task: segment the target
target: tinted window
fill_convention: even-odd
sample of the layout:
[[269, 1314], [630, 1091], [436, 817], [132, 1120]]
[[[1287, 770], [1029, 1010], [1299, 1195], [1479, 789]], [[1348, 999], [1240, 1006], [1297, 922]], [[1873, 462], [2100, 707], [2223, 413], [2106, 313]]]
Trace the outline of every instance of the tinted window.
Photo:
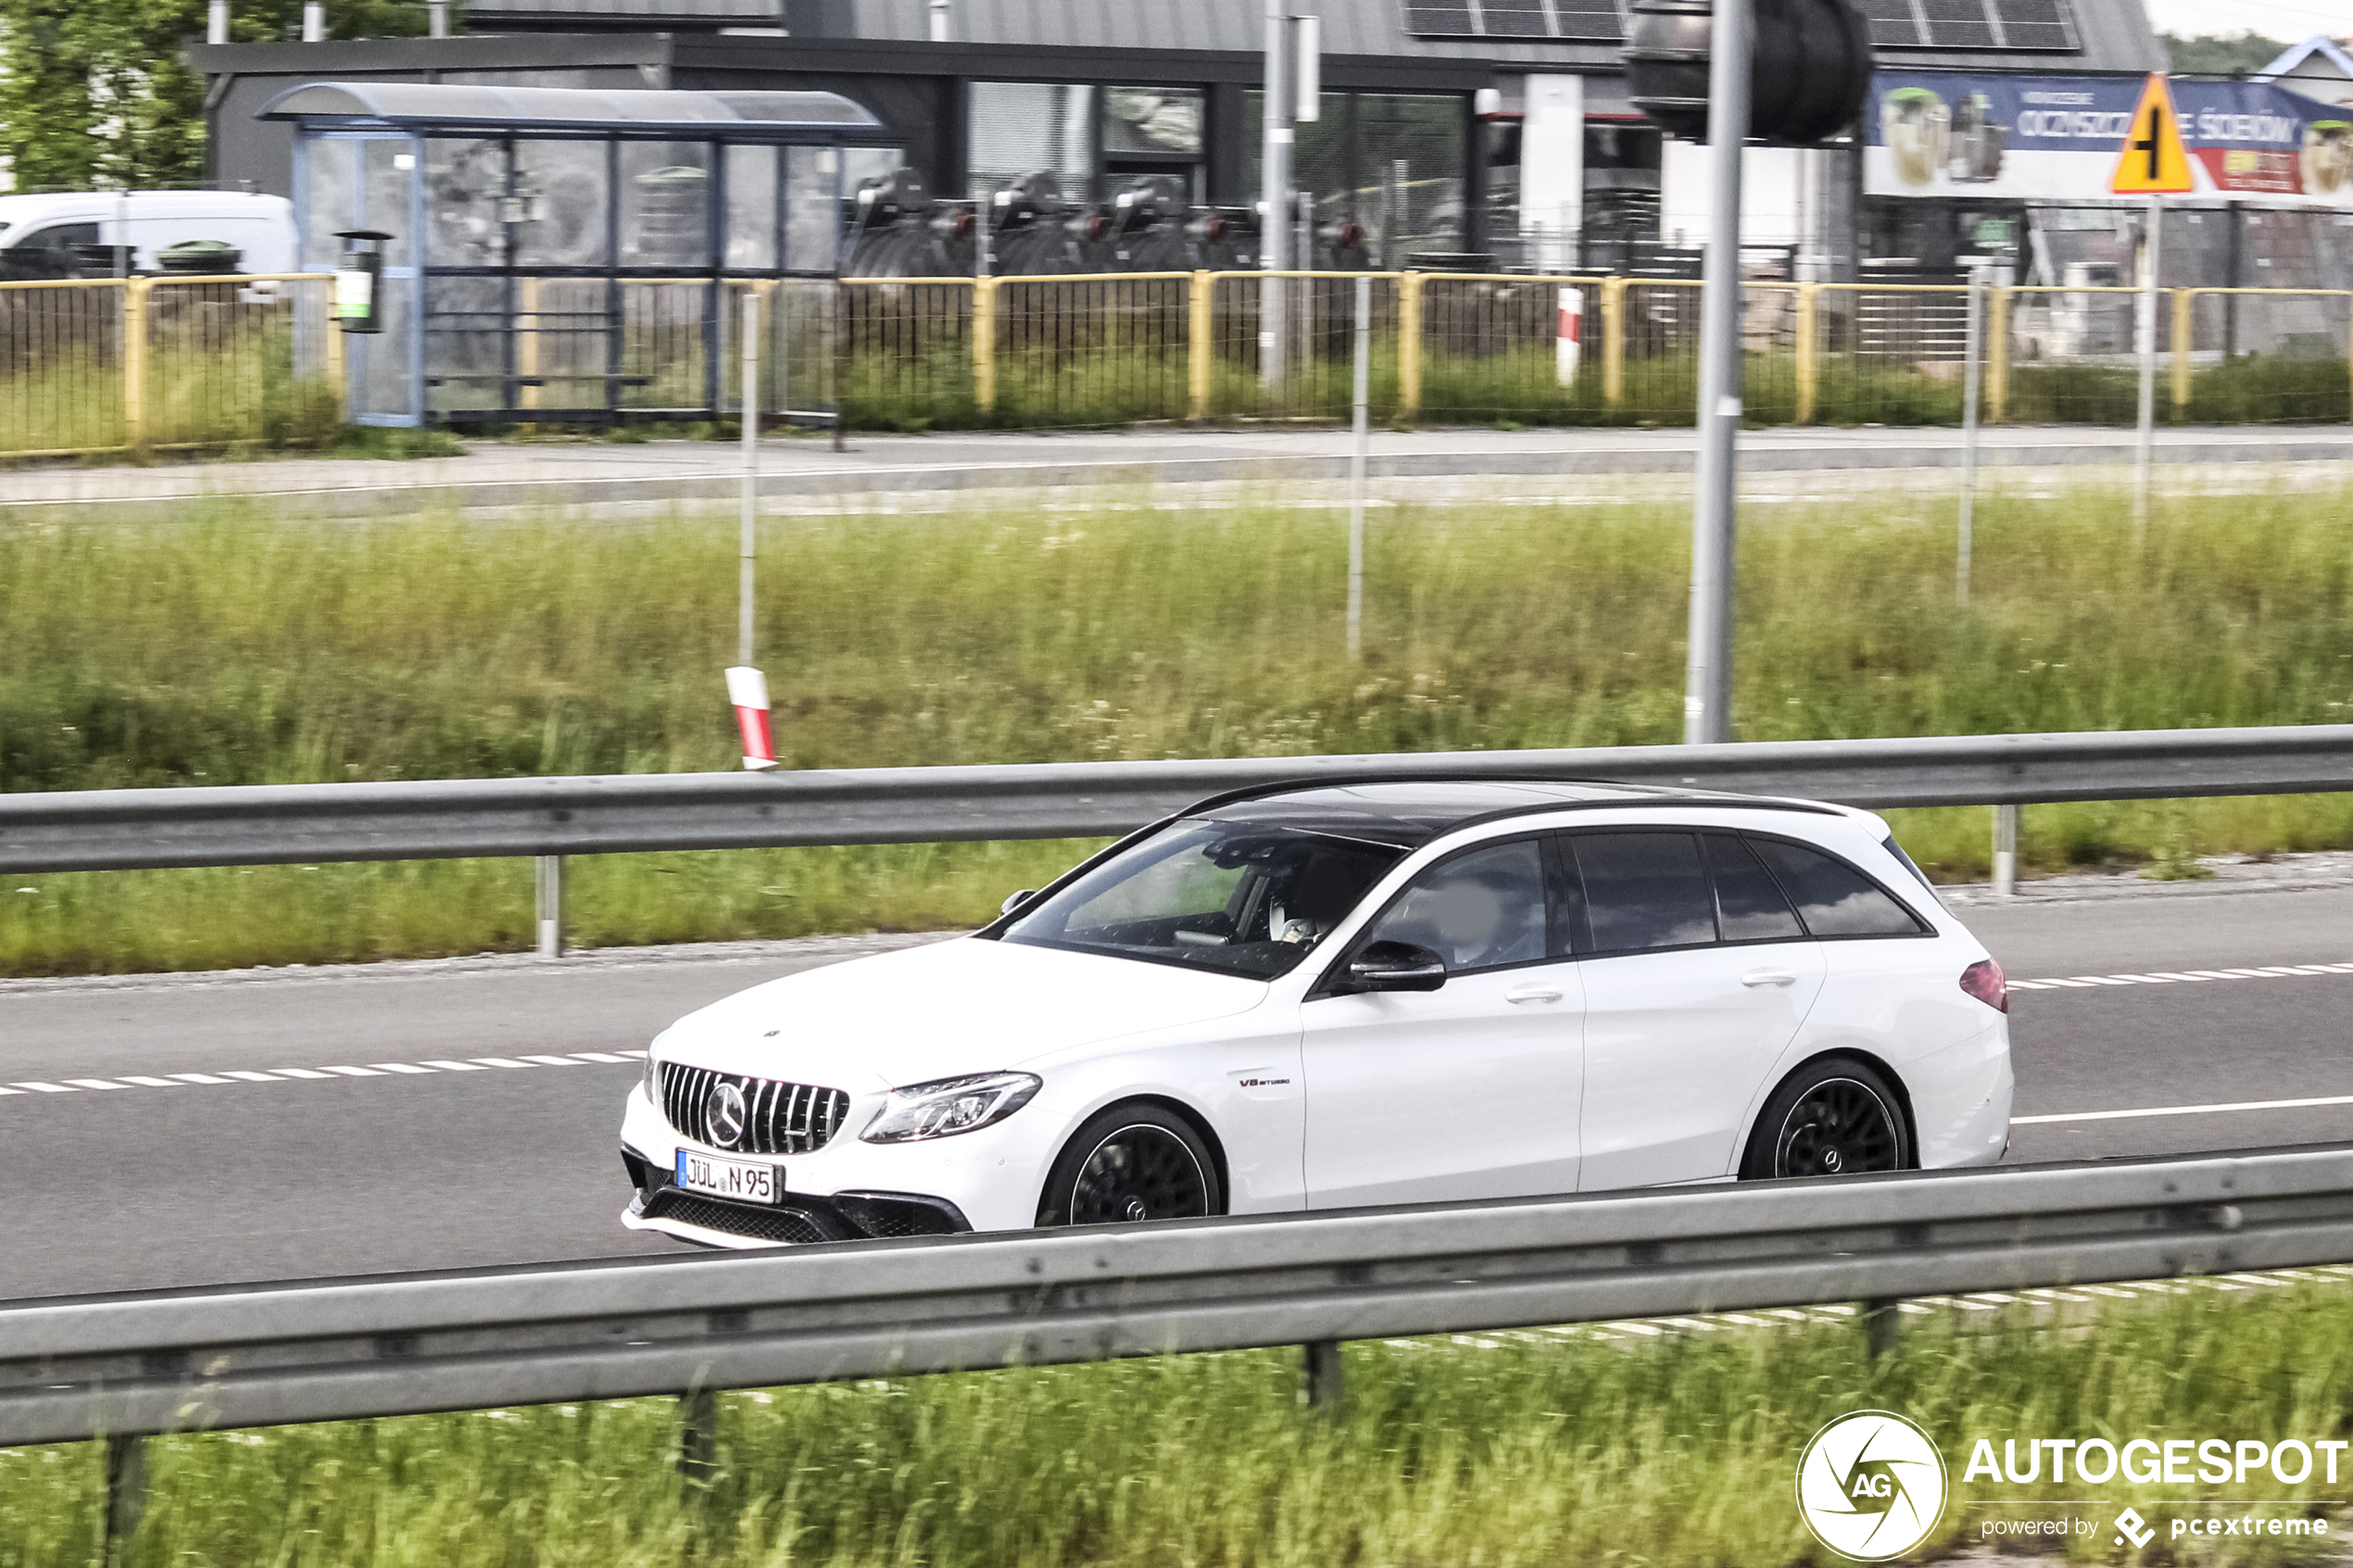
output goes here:
[[1923, 930], [1919, 922], [1905, 908], [1859, 872], [1830, 854], [1782, 841], [1758, 839], [1755, 847], [1795, 904], [1809, 932], [1816, 936], [1913, 935]]
[[1694, 835], [1680, 833], [1575, 834], [1563, 841], [1573, 852], [1580, 872], [1594, 949], [1602, 953], [1709, 943], [1717, 939], [1714, 900]]
[[1726, 834], [1708, 834], [1702, 837], [1714, 875], [1719, 925], [1724, 941], [1748, 941], [1802, 937], [1805, 933], [1787, 898], [1743, 840]]
[[95, 245], [99, 243], [99, 226], [93, 222], [55, 225], [37, 231], [19, 243], [23, 246], [48, 249], [60, 252], [69, 251], [75, 245]]
[[1529, 839], [1463, 854], [1424, 873], [1366, 932], [1365, 940], [1403, 942], [1433, 949], [1452, 972], [1538, 960], [1547, 956], [1543, 865], [1539, 843]]
[[1142, 959], [1265, 979], [1284, 973], [1315, 947], [1404, 852], [1399, 847], [1312, 833], [1273, 824], [1186, 820], [1132, 847], [1019, 915], [1003, 930], [1001, 940]]

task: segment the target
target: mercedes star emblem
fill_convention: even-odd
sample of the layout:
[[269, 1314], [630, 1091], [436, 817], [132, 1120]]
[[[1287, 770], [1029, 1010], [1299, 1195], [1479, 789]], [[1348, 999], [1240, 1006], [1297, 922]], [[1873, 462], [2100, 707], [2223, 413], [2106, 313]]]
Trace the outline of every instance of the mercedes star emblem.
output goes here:
[[745, 1132], [748, 1115], [745, 1098], [740, 1087], [733, 1082], [723, 1080], [713, 1085], [707, 1096], [705, 1109], [711, 1140], [720, 1148], [734, 1149]]

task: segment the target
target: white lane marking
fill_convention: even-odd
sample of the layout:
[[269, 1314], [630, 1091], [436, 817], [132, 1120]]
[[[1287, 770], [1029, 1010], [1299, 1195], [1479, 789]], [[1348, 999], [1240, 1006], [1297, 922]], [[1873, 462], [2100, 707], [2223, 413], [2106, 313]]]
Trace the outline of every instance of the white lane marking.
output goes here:
[[567, 1056], [535, 1055], [520, 1059], [486, 1058], [467, 1061], [438, 1060], [421, 1063], [382, 1062], [365, 1065], [332, 1065], [321, 1068], [283, 1067], [271, 1071], [223, 1069], [216, 1073], [176, 1073], [162, 1076], [125, 1074], [117, 1079], [76, 1078], [56, 1082], [28, 1081], [0, 1085], [0, 1097], [37, 1094], [57, 1095], [131, 1088], [174, 1088], [188, 1085], [231, 1085], [246, 1083], [280, 1083], [293, 1080], [329, 1081], [392, 1075], [434, 1075], [442, 1072], [476, 1073], [500, 1068], [525, 1069], [539, 1065], [568, 1066], [590, 1063], [640, 1066], [644, 1057], [603, 1052], [578, 1052]]
[[471, 1059], [480, 1066], [508, 1069], [523, 1069], [529, 1067], [531, 1063], [506, 1058]]
[[29, 1091], [19, 1088], [7, 1086], [0, 1086], [0, 1096], [20, 1095]]
[[581, 1064], [569, 1057], [549, 1055], [533, 1055], [523, 1057], [520, 1060], [526, 1063], [552, 1066], [566, 1066]]
[[170, 1075], [175, 1079], [183, 1083], [200, 1085], [218, 1085], [231, 1082], [227, 1078], [203, 1073], [188, 1073]]
[[2021, 1125], [2131, 1119], [2151, 1117], [2284, 1110], [2353, 1105], [2353, 1095], [2258, 1101], [2133, 1109], [2012, 1117], [2012, 1125]]
[[104, 1079], [86, 1078], [65, 1080], [66, 1084], [77, 1088], [84, 1088], [95, 1090], [112, 1090], [124, 1088], [129, 1085]]
[[422, 1065], [407, 1063], [378, 1063], [371, 1065], [382, 1073], [399, 1074], [431, 1074], [435, 1069]]
[[357, 1077], [364, 1077], [384, 1075], [375, 1069], [346, 1065], [329, 1066], [323, 1070], [328, 1073]]
[[69, 1094], [77, 1091], [63, 1085], [37, 1081], [25, 1081], [13, 1085], [20, 1090], [27, 1090], [46, 1094]]
[[246, 1070], [224, 1070], [224, 1077], [245, 1082], [271, 1083], [282, 1081], [273, 1073]]
[[473, 1063], [448, 1060], [429, 1060], [422, 1063], [427, 1068], [448, 1072], [466, 1073], [488, 1070]]
[[333, 1075], [330, 1073], [305, 1068], [283, 1067], [271, 1071], [276, 1074], [284, 1077], [315, 1080], [326, 1079]]
[[138, 1075], [125, 1075], [120, 1081], [125, 1084], [147, 1087], [175, 1087], [182, 1085], [170, 1079]]
[[2332, 963], [2175, 972], [2153, 972], [2066, 977], [2050, 976], [2007, 981], [2010, 989], [2026, 991], [2104, 987], [2247, 979], [2263, 979], [2353, 973], [2353, 963]]
[[642, 1056], [627, 1056], [598, 1051], [573, 1052], [574, 1060], [590, 1062], [614, 1064], [634, 1064], [643, 1060]]

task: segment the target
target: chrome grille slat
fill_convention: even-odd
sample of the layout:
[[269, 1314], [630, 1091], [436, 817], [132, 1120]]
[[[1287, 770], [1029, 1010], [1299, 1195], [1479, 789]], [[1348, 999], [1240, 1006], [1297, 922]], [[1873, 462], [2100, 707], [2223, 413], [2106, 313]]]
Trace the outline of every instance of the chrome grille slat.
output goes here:
[[847, 1112], [849, 1096], [844, 1091], [821, 1085], [721, 1073], [714, 1070], [665, 1061], [660, 1067], [660, 1100], [667, 1123], [691, 1139], [714, 1146], [707, 1108], [711, 1090], [722, 1081], [734, 1082], [747, 1096], [747, 1123], [736, 1151], [756, 1154], [806, 1154], [824, 1148], [837, 1134]]

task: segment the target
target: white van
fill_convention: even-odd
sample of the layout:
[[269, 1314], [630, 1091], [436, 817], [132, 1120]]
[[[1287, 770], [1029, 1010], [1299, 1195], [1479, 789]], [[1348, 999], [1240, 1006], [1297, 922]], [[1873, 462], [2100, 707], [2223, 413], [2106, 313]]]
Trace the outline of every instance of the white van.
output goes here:
[[169, 191], [161, 192], [99, 192], [0, 195], [0, 279], [82, 276], [74, 247], [80, 245], [128, 245], [134, 247], [131, 270], [157, 271], [157, 250], [191, 240], [221, 240], [242, 253], [237, 269], [244, 273], [283, 273], [296, 270], [296, 240], [291, 204], [284, 197], [219, 191]]

